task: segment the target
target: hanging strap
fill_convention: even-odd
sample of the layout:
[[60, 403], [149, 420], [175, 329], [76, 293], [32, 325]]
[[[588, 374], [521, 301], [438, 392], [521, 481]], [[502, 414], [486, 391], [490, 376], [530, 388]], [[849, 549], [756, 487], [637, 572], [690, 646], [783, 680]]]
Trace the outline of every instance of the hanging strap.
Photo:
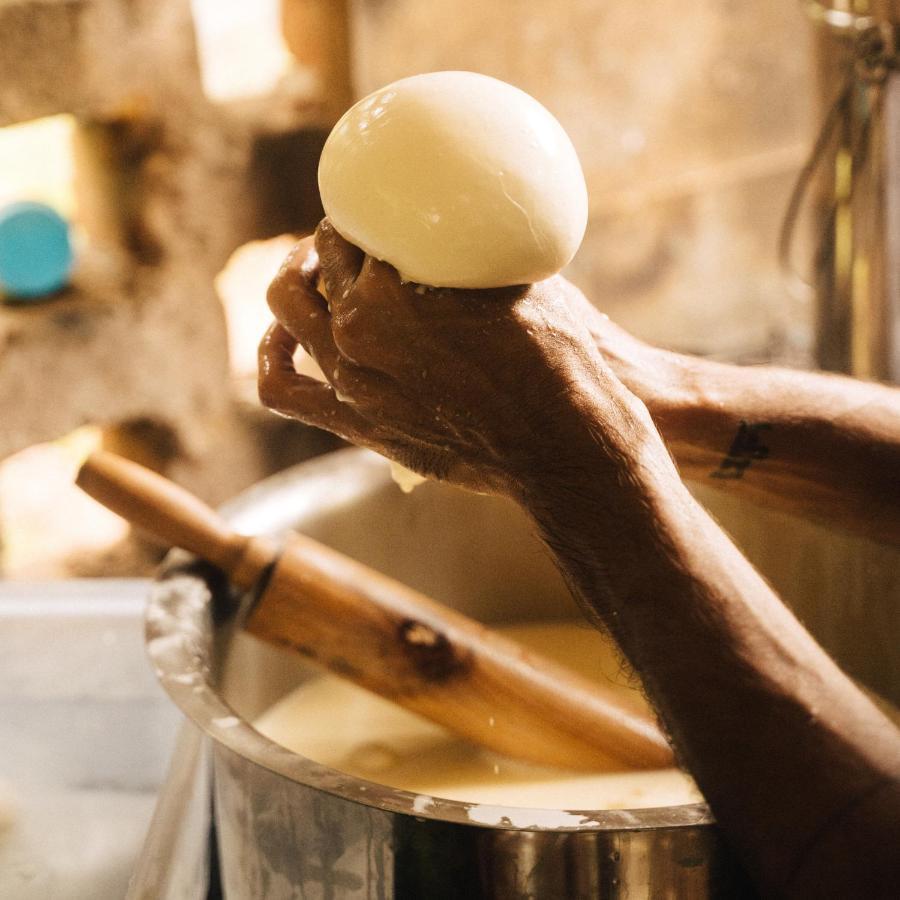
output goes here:
[[[789, 282], [804, 290], [809, 290], [813, 283], [794, 269], [792, 259], [798, 221], [814, 178], [838, 135], [850, 135], [851, 178], [848, 195], [834, 200], [827, 213], [820, 237], [816, 243], [815, 260], [821, 260], [827, 252], [839, 202], [850, 201], [860, 180], [857, 176], [868, 162], [872, 134], [881, 120], [886, 82], [891, 72], [900, 69], [900, 55], [898, 51], [898, 26], [893, 23], [882, 23], [857, 29], [853, 55], [848, 64], [844, 81], [831, 104], [808, 157], [801, 169], [792, 190], [781, 225], [778, 244], [778, 260], [783, 273]], [[859, 87], [866, 91], [869, 103], [859, 103]]]

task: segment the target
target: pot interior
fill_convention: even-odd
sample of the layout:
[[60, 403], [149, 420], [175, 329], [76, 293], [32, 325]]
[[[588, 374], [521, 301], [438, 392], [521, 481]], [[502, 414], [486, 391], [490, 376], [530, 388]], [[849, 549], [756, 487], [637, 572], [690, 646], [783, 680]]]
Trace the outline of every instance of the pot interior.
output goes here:
[[[268, 522], [262, 523], [253, 507], [230, 516], [239, 528], [277, 532], [292, 528], [348, 555], [481, 622], [497, 626], [551, 620], [585, 620], [552, 561], [523, 513], [512, 503], [498, 498], [478, 495], [436, 483], [427, 483], [406, 494], [393, 483], [385, 466], [354, 465], [369, 459], [351, 451], [345, 471], [333, 474], [355, 482], [355, 489], [300, 503], [292, 512], [290, 495], [267, 509]], [[244, 720], [251, 721], [295, 687], [319, 672], [299, 657], [240, 632], [232, 636], [215, 661], [219, 690], [226, 701]]]

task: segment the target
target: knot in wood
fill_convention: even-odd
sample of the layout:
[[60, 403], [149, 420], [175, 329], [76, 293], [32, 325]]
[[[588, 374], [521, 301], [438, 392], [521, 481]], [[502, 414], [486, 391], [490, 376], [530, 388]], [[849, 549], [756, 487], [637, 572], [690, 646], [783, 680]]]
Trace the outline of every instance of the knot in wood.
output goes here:
[[447, 637], [424, 623], [413, 619], [406, 619], [399, 624], [398, 632], [402, 645], [416, 672], [425, 680], [439, 683], [447, 680], [465, 668], [465, 662], [457, 656], [455, 649]]

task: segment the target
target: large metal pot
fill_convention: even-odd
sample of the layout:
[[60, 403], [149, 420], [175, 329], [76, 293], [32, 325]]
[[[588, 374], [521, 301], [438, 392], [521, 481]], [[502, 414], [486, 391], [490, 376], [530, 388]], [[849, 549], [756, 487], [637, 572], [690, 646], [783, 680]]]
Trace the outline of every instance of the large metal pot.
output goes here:
[[[209, 737], [213, 770], [215, 821], [223, 886], [229, 900], [279, 900], [285, 898], [513, 898], [733, 898], [751, 895], [750, 888], [703, 804], [628, 811], [509, 810], [487, 825], [468, 803], [437, 799], [428, 804], [410, 793], [351, 777], [303, 758], [270, 742], [248, 724], [264, 709], [312, 673], [304, 663], [231, 628], [239, 605], [213, 573], [182, 555], [170, 561], [150, 600], [147, 631], [149, 653], [165, 688], [188, 717]], [[255, 487], [226, 510], [238, 531], [271, 533], [294, 527], [483, 621], [511, 622], [578, 614], [564, 584], [520, 511], [505, 502], [430, 483], [405, 496], [391, 481], [387, 463], [366, 451], [348, 450], [305, 463]]]

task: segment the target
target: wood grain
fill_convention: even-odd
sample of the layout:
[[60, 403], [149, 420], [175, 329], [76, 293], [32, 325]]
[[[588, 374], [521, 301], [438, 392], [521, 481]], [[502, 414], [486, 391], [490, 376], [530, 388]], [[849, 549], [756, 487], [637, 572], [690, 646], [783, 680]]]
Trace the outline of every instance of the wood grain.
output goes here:
[[601, 769], [625, 765], [653, 769], [673, 764], [671, 750], [653, 720], [610, 688], [596, 684], [488, 629], [481, 624], [309, 538], [294, 534], [277, 560], [274, 546], [264, 539], [236, 534], [204, 503], [165, 478], [123, 458], [102, 451], [92, 455], [83, 466], [76, 482], [88, 493], [141, 529], [197, 554], [224, 570], [239, 587], [250, 588], [276, 562], [261, 596], [244, 624], [248, 631], [269, 642], [294, 650], [317, 664], [493, 750], [532, 762], [581, 769]]

